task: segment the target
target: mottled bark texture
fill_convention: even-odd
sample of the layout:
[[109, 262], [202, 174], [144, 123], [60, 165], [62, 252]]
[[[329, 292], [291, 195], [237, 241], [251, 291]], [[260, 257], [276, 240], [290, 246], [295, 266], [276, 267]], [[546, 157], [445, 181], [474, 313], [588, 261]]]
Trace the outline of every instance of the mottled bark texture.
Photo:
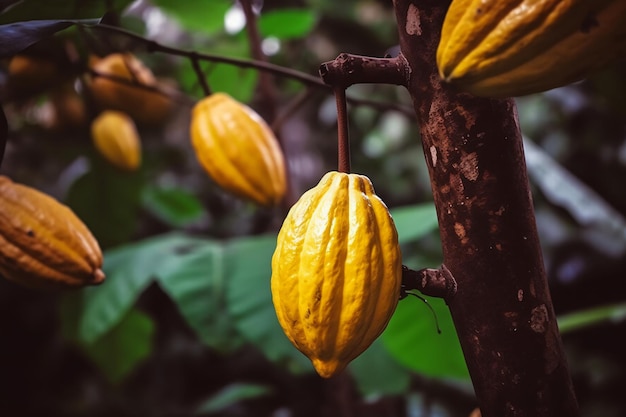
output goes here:
[[424, 0], [395, 0], [401, 50], [410, 68], [408, 88], [418, 117], [425, 156], [428, 164], [440, 228], [445, 264], [458, 283], [457, 293], [448, 302], [472, 379], [483, 417], [526, 416], [578, 416], [578, 410], [548, 288], [535, 221], [514, 100], [483, 99], [460, 93], [441, 82], [436, 70], [435, 53], [447, 5], [446, 1]]

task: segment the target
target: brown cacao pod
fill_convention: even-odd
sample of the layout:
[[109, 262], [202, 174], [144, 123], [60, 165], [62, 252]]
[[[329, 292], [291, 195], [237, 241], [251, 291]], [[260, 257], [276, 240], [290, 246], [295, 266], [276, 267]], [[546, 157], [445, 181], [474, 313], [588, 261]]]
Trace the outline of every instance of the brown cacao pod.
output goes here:
[[0, 176], [0, 275], [9, 280], [27, 287], [41, 289], [69, 288], [100, 284], [105, 278], [102, 268], [102, 254], [97, 242], [89, 230], [69, 208], [46, 194], [27, 186], [15, 183], [5, 176]]
[[137, 57], [129, 53], [115, 53], [100, 59], [92, 57], [89, 64], [90, 68], [97, 74], [102, 74], [103, 76], [93, 75], [87, 84], [95, 103], [102, 109], [118, 110], [126, 113], [139, 123], [155, 125], [163, 123], [172, 109], [172, 102], [170, 98], [157, 91], [142, 87], [160, 88], [160, 85], [150, 69], [143, 64]]
[[41, 93], [55, 84], [61, 82], [64, 78], [58, 64], [51, 60], [36, 56], [18, 54], [10, 59], [7, 70], [6, 94], [8, 99], [25, 99], [32, 95]]
[[565, 85], [583, 78], [623, 56], [626, 51], [626, 2], [622, 0], [577, 0], [569, 1], [551, 0], [547, 1], [525, 0], [516, 2], [493, 0], [453, 0], [445, 18], [437, 54], [437, 63], [441, 77], [467, 91], [480, 96], [498, 97], [517, 96], [538, 92]]
[[109, 110], [103, 112], [92, 122], [91, 129], [92, 138], [94, 145], [100, 154], [109, 162], [122, 170], [133, 171], [139, 167], [141, 162], [141, 142], [135, 125], [132, 119], [126, 114], [121, 112]]
[[401, 254], [394, 223], [385, 204], [376, 195], [369, 179], [362, 175], [330, 172], [323, 177], [317, 186], [305, 193], [290, 210], [277, 237], [277, 245], [272, 260], [271, 290], [276, 313], [281, 326], [292, 343], [311, 360], [318, 373], [323, 377], [331, 377], [346, 367], [349, 362], [366, 350], [385, 328], [393, 313], [399, 299], [402, 273]]
[[193, 110], [190, 128], [192, 142], [197, 158], [210, 177], [221, 187], [240, 196], [248, 198], [262, 205], [275, 205], [284, 197], [287, 183], [284, 156], [276, 138], [263, 119], [249, 107], [222, 93], [215, 93], [196, 104]]

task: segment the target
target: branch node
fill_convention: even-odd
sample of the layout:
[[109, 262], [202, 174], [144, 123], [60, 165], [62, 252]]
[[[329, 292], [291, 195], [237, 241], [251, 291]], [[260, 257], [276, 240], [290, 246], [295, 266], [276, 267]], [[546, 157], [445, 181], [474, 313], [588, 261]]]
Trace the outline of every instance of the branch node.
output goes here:
[[409, 71], [407, 61], [401, 54], [395, 57], [375, 58], [344, 53], [340, 53], [335, 60], [322, 63], [319, 69], [320, 76], [327, 85], [347, 87], [354, 84], [367, 83], [402, 85], [406, 86], [408, 83], [408, 75]]
[[402, 284], [406, 290], [417, 290], [426, 295], [441, 298], [447, 301], [455, 295], [457, 291], [457, 283], [448, 268], [444, 265], [437, 269], [426, 268], [416, 271], [402, 265]]

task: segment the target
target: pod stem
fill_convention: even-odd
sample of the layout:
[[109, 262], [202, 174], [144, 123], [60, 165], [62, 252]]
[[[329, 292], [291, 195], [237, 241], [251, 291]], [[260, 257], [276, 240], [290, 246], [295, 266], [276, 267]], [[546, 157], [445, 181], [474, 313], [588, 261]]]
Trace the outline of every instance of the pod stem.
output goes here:
[[336, 101], [338, 130], [338, 172], [350, 173], [351, 169], [350, 158], [350, 152], [349, 133], [345, 87], [342, 85], [337, 85], [333, 87]]

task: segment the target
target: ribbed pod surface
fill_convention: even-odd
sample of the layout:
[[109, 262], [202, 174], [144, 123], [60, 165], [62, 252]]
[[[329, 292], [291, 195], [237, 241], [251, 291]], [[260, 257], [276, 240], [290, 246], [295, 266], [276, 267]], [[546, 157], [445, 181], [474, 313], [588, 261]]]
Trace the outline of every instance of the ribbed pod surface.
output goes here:
[[293, 344], [311, 360], [318, 373], [324, 377], [329, 377], [339, 372], [368, 347], [384, 330], [398, 302], [401, 280], [401, 256], [395, 226], [386, 206], [376, 195], [369, 179], [362, 175], [331, 172], [325, 175], [317, 186], [306, 192], [290, 210], [278, 235], [276, 249], [272, 259], [272, 273], [271, 286], [277, 317], [286, 334]]
[[6, 177], [0, 175], [0, 274], [8, 279], [28, 287], [45, 289], [52, 288], [77, 287], [102, 283], [105, 277], [101, 269], [102, 263], [102, 254], [97, 242], [88, 229], [69, 208], [46, 194], [27, 186], [15, 183]]
[[279, 203], [286, 191], [286, 176], [284, 156], [277, 140], [269, 127], [261, 117], [249, 107], [235, 100], [225, 93], [215, 93], [195, 104], [190, 128], [192, 144], [198, 159], [203, 167], [212, 179], [223, 188], [243, 197], [248, 198], [262, 205], [273, 205]]
[[441, 39], [437, 53], [437, 63], [441, 77], [476, 95], [498, 97], [525, 95], [561, 86], [578, 80], [609, 63], [626, 52], [626, 2], [619, 0], [523, 0], [509, 1], [487, 0], [454, 0], [450, 6], [443, 25]]

